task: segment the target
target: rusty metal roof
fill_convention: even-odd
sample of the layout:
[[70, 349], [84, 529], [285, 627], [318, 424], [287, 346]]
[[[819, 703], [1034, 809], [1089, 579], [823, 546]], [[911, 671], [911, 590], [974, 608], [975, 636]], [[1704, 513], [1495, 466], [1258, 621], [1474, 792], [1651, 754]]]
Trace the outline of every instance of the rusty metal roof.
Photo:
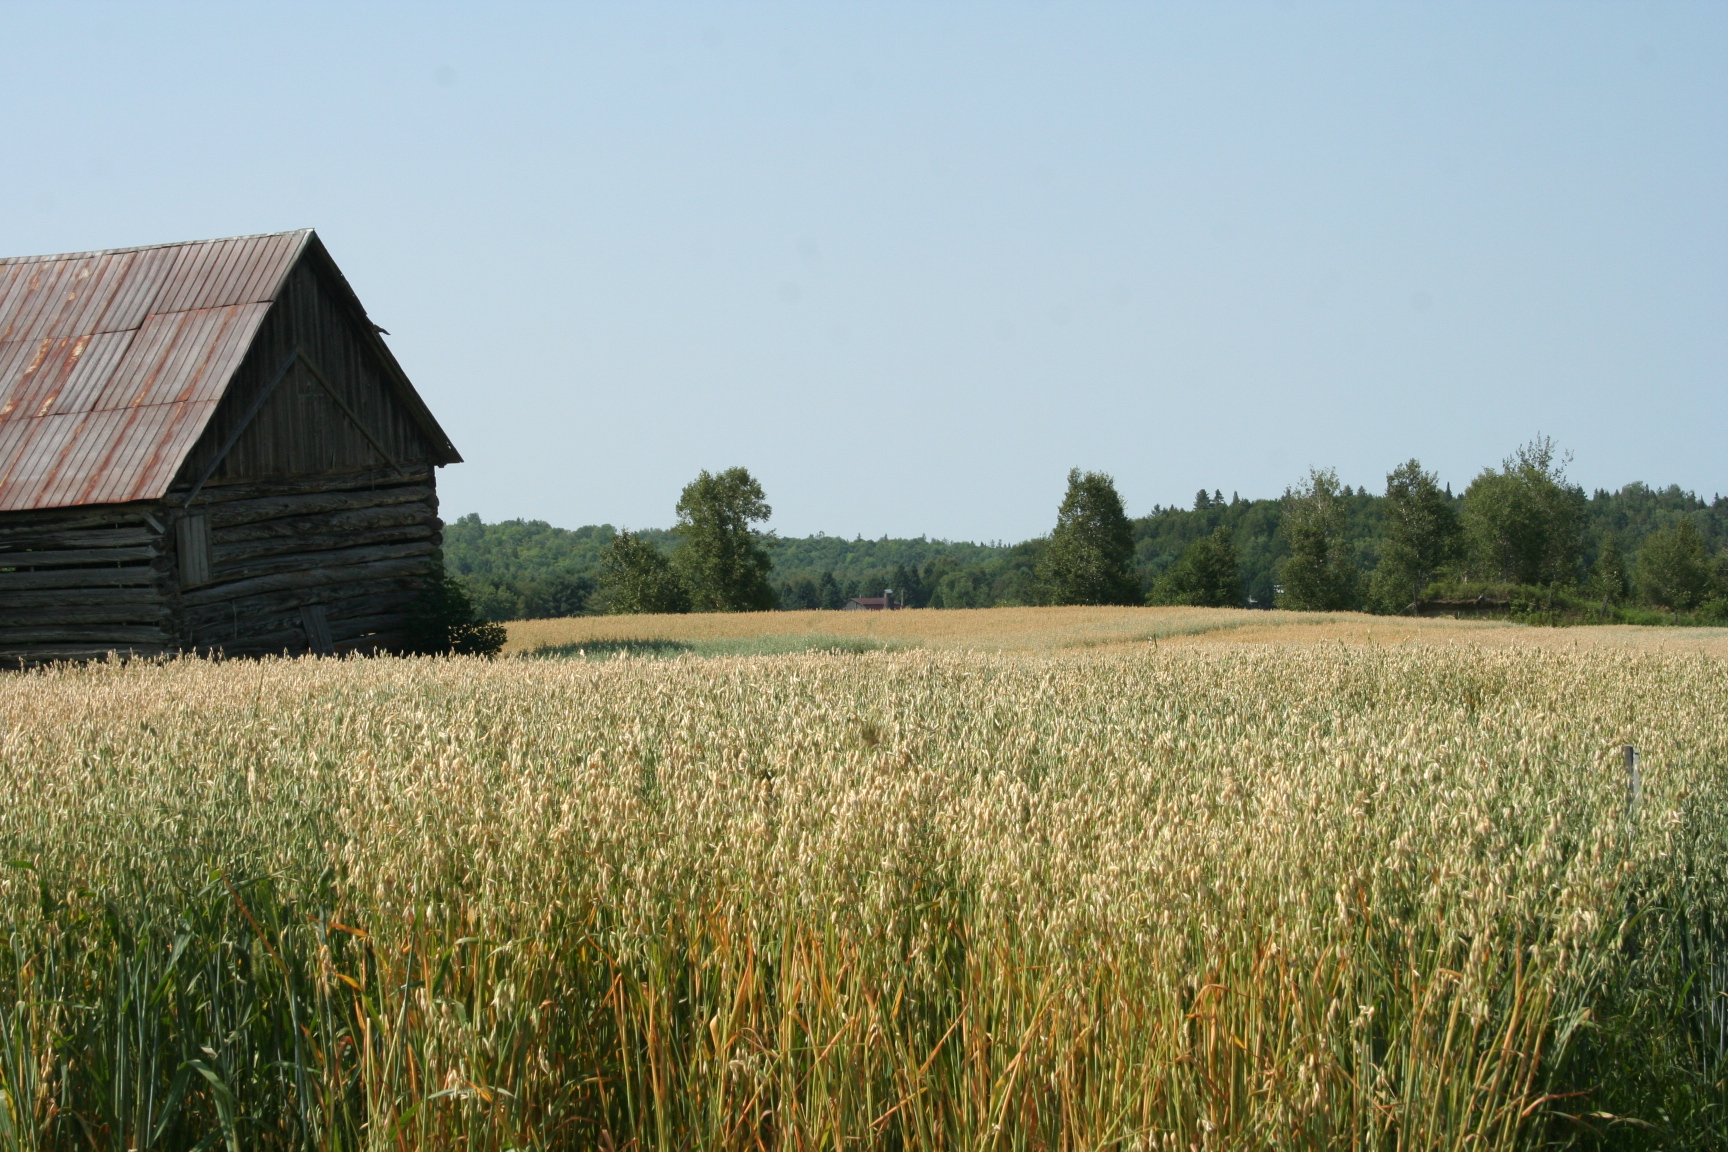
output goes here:
[[208, 422], [285, 278], [314, 236], [310, 229], [221, 240], [0, 260], [0, 512], [161, 498]]

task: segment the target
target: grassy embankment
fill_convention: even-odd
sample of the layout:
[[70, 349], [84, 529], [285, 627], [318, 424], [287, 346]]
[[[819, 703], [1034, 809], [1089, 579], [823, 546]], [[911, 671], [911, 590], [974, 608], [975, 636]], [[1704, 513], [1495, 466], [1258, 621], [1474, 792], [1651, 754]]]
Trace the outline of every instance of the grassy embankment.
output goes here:
[[[0, 1146], [28, 1148], [1054, 1148], [1517, 1148], [1596, 1133], [1612, 1146], [1721, 1147], [1728, 948], [1728, 722], [1721, 658], [1688, 652], [1527, 646], [1552, 630], [1428, 626], [1337, 643], [1356, 620], [1261, 620], [1150, 645], [1146, 632], [1190, 617], [1071, 611], [1001, 617], [913, 612], [790, 625], [787, 635], [867, 635], [924, 649], [705, 660], [317, 661], [109, 666], [0, 677], [0, 893], [9, 939], [0, 959]], [[761, 631], [758, 618], [571, 622], [684, 643]], [[1642, 797], [1629, 816], [1618, 746], [1643, 748]], [[1238, 644], [1257, 627], [1324, 643]]]

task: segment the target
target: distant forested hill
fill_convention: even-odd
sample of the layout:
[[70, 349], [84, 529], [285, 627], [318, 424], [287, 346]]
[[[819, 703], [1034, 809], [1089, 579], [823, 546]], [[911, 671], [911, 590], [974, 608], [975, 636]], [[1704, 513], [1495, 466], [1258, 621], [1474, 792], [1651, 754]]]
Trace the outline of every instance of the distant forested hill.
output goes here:
[[[914, 607], [989, 607], [1039, 602], [1033, 572], [1045, 542], [1042, 538], [1011, 545], [912, 539], [853, 539], [820, 535], [774, 540], [772, 580], [782, 608], [840, 607], [848, 597], [893, 591]], [[609, 524], [563, 530], [541, 521], [514, 520], [488, 524], [469, 514], [445, 526], [444, 545], [447, 569], [465, 583], [486, 617], [496, 620], [572, 615], [591, 610], [601, 552], [615, 531]], [[1231, 528], [1249, 604], [1270, 607], [1279, 563], [1289, 550], [1279, 530], [1284, 501], [1199, 492], [1191, 508], [1159, 507], [1133, 522], [1136, 567], [1146, 588], [1194, 542], [1223, 524]], [[1584, 567], [1593, 565], [1602, 541], [1612, 535], [1632, 565], [1645, 537], [1684, 518], [1692, 520], [1713, 557], [1728, 551], [1728, 498], [1708, 502], [1673, 485], [1659, 490], [1636, 482], [1614, 493], [1598, 490], [1588, 499]], [[1384, 498], [1362, 489], [1345, 488], [1346, 533], [1359, 570], [1370, 573], [1378, 563]], [[678, 542], [668, 530], [648, 529], [639, 534], [668, 553]]]
[[[484, 524], [477, 514], [469, 514], [445, 526], [443, 542], [446, 570], [464, 583], [484, 617], [491, 620], [550, 618], [584, 614], [595, 590], [601, 552], [615, 533], [611, 525], [587, 526], [573, 530], [555, 527], [543, 521], [513, 520]], [[668, 551], [675, 541], [668, 531], [650, 529], [640, 534]]]
[[[920, 579], [965, 573], [945, 591], [955, 607], [1024, 602], [1038, 543], [1016, 546], [957, 543], [925, 539], [849, 539], [821, 535], [776, 539], [769, 551], [774, 560], [773, 580], [783, 607], [840, 607], [852, 596], [879, 595], [886, 588], [922, 607], [931, 600], [935, 588], [926, 591]], [[500, 620], [567, 616], [587, 611], [595, 591], [601, 553], [616, 531], [610, 524], [563, 530], [542, 521], [513, 520], [487, 524], [471, 513], [445, 526], [444, 540], [446, 569], [463, 582], [487, 619]], [[647, 529], [635, 533], [669, 554], [679, 541], [669, 530]]]
[[[1231, 529], [1250, 606], [1270, 607], [1273, 601], [1276, 565], [1288, 554], [1288, 546], [1279, 533], [1283, 502], [1276, 499], [1243, 500], [1234, 494], [1226, 501], [1221, 492], [1209, 495], [1202, 489], [1190, 509], [1155, 507], [1151, 514], [1134, 522], [1137, 569], [1147, 587], [1179, 558], [1186, 546], [1223, 525]], [[1371, 569], [1377, 561], [1381, 527], [1380, 498], [1346, 487], [1344, 497], [1347, 514], [1347, 532], [1360, 568]]]
[[[1248, 500], [1199, 492], [1191, 509], [1155, 507], [1151, 514], [1134, 522], [1137, 567], [1146, 586], [1179, 558], [1186, 546], [1223, 524], [1231, 527], [1250, 603], [1262, 606], [1271, 605], [1277, 565], [1288, 553], [1288, 545], [1279, 532], [1283, 500]], [[1675, 485], [1659, 490], [1635, 482], [1616, 492], [1597, 490], [1587, 502], [1584, 568], [1593, 565], [1603, 540], [1612, 534], [1632, 564], [1646, 536], [1685, 517], [1694, 521], [1712, 556], [1728, 550], [1728, 500], [1718, 495], [1711, 504]], [[1383, 497], [1345, 486], [1346, 532], [1358, 569], [1367, 574], [1377, 566], [1383, 526]], [[1449, 491], [1455, 509], [1461, 508], [1462, 498]]]

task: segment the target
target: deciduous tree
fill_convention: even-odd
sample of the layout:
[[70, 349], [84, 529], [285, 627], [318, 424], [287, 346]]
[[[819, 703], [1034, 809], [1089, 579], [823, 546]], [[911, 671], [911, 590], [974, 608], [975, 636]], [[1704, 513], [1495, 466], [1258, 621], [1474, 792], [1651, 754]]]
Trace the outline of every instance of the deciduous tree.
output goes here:
[[1642, 597], [1650, 603], [1678, 611], [1690, 611], [1718, 593], [1718, 576], [1696, 527], [1690, 518], [1683, 518], [1648, 535], [1639, 551], [1636, 566], [1637, 586]]
[[1371, 585], [1371, 600], [1378, 610], [1397, 614], [1411, 609], [1437, 571], [1455, 557], [1460, 527], [1449, 497], [1442, 489], [1435, 474], [1424, 471], [1417, 459], [1411, 459], [1388, 474], [1384, 512], [1384, 531], [1379, 560]]
[[1564, 472], [1566, 460], [1558, 455], [1551, 438], [1539, 436], [1507, 458], [1500, 469], [1486, 468], [1464, 493], [1462, 517], [1472, 578], [1531, 585], [1576, 581], [1579, 571], [1586, 506], [1583, 490], [1568, 482]]
[[691, 588], [693, 607], [699, 611], [760, 611], [774, 608], [776, 598], [768, 579], [772, 564], [766, 547], [773, 537], [750, 527], [772, 515], [761, 485], [743, 467], [734, 467], [713, 475], [705, 470], [683, 490], [677, 505], [678, 522], [673, 530], [684, 540], [674, 555], [675, 566]]
[[1189, 544], [1178, 559], [1155, 584], [1151, 598], [1154, 603], [1217, 607], [1241, 607], [1245, 594], [1232, 532], [1227, 526], [1220, 525], [1212, 534], [1200, 538]]
[[686, 613], [691, 610], [691, 597], [689, 588], [664, 555], [650, 543], [627, 531], [618, 531], [602, 553], [600, 564], [600, 598], [607, 612], [613, 614]]
[[1286, 491], [1282, 529], [1291, 549], [1281, 569], [1283, 591], [1278, 595], [1278, 607], [1315, 611], [1351, 610], [1359, 606], [1359, 574], [1349, 550], [1345, 532], [1345, 513], [1336, 474], [1332, 469], [1313, 469], [1300, 487]]
[[1036, 572], [1046, 600], [1053, 604], [1143, 604], [1143, 595], [1133, 569], [1133, 534], [1121, 500], [1109, 475], [1072, 469], [1068, 477], [1068, 488], [1059, 510], [1058, 521]]
[[1587, 589], [1592, 598], [1599, 598], [1604, 610], [1623, 601], [1628, 592], [1628, 578], [1623, 554], [1616, 536], [1611, 533], [1604, 537], [1587, 583]]

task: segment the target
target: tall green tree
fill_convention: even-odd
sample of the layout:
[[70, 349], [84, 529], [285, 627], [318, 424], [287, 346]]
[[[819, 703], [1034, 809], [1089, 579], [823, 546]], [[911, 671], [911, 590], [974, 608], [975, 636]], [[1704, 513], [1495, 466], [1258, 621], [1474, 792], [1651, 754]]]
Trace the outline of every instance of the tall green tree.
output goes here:
[[1642, 597], [1650, 603], [1678, 611], [1690, 611], [1719, 593], [1718, 575], [1694, 523], [1689, 517], [1649, 534], [1639, 551], [1636, 566], [1637, 587]]
[[1565, 475], [1566, 459], [1559, 455], [1551, 438], [1540, 435], [1507, 458], [1500, 469], [1486, 468], [1464, 493], [1462, 516], [1470, 575], [1476, 579], [1532, 585], [1575, 581], [1579, 574], [1587, 503], [1581, 488], [1569, 483]]
[[1301, 486], [1287, 491], [1284, 498], [1285, 508], [1280, 527], [1290, 548], [1281, 570], [1282, 590], [1277, 599], [1278, 607], [1314, 611], [1352, 610], [1360, 603], [1360, 578], [1346, 540], [1346, 512], [1334, 469], [1313, 469]]
[[775, 608], [775, 595], [768, 578], [773, 564], [767, 550], [773, 536], [750, 527], [772, 516], [760, 483], [743, 467], [734, 467], [713, 475], [705, 470], [683, 490], [676, 507], [678, 522], [673, 530], [684, 541], [674, 554], [674, 565], [692, 589], [693, 607], [698, 611], [760, 611]]
[[602, 552], [600, 561], [599, 600], [609, 614], [686, 613], [691, 610], [691, 595], [688, 586], [663, 553], [648, 541], [628, 531], [618, 531]]
[[1436, 475], [1423, 470], [1418, 460], [1411, 459], [1388, 474], [1383, 514], [1383, 534], [1379, 562], [1372, 579], [1370, 599], [1378, 610], [1397, 614], [1411, 609], [1438, 570], [1455, 558], [1460, 530], [1457, 516]]
[[1062, 605], [1141, 604], [1144, 599], [1133, 566], [1134, 547], [1131, 527], [1120, 497], [1109, 474], [1070, 470], [1067, 491], [1059, 509], [1058, 521], [1036, 571], [1047, 603]]
[[1220, 525], [1211, 535], [1202, 537], [1189, 545], [1174, 564], [1156, 581], [1150, 597], [1153, 603], [1217, 607], [1241, 607], [1245, 596], [1233, 534], [1228, 526]]
[[1622, 551], [1616, 536], [1610, 532], [1603, 539], [1587, 583], [1587, 590], [1593, 598], [1599, 598], [1604, 610], [1623, 601], [1628, 593], [1628, 576]]

